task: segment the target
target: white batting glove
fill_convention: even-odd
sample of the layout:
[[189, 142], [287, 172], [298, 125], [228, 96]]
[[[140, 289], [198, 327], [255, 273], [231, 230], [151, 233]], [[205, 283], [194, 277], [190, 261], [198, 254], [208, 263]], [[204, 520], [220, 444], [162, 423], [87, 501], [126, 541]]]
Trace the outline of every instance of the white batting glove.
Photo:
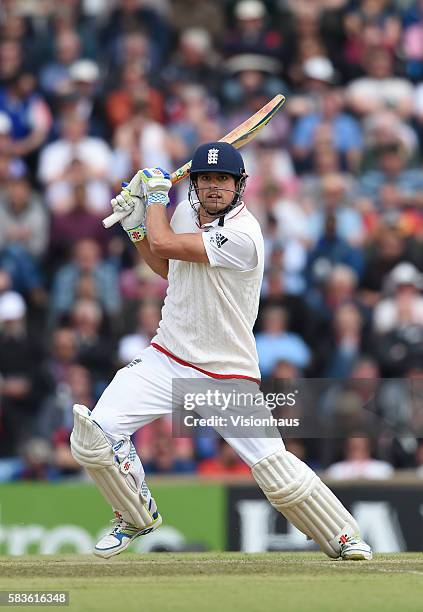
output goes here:
[[167, 206], [169, 202], [169, 198], [168, 193], [172, 185], [170, 178], [170, 174], [166, 171], [160, 168], [145, 168], [139, 173], [146, 193], [146, 208], [153, 204], [160, 204], [164, 206]]
[[120, 213], [124, 212], [128, 213], [120, 222], [123, 228], [133, 242], [138, 242], [144, 238], [146, 234], [145, 219], [146, 202], [144, 185], [140, 176], [140, 170], [133, 178], [129, 184], [125, 184], [120, 194], [111, 200], [111, 204], [114, 212]]

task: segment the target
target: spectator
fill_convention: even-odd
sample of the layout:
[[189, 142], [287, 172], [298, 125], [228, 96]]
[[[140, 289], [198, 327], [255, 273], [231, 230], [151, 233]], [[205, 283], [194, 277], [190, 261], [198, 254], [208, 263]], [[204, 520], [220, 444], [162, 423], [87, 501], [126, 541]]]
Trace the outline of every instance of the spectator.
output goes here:
[[387, 283], [393, 295], [382, 300], [375, 306], [373, 322], [375, 330], [378, 334], [383, 334], [402, 326], [415, 325], [423, 327], [423, 297], [420, 292], [423, 288], [423, 278], [415, 266], [407, 262], [402, 262], [396, 266], [390, 273], [387, 279]]
[[287, 331], [287, 317], [286, 313], [282, 308], [276, 307], [269, 307], [263, 315], [263, 331], [256, 335], [257, 350], [259, 358], [260, 371], [263, 377], [270, 375], [277, 362], [283, 360], [291, 362], [300, 369], [304, 369], [309, 365], [311, 356], [310, 350], [304, 341], [299, 335]]
[[304, 173], [302, 176], [300, 190], [300, 196], [305, 206], [311, 207], [316, 193], [320, 191], [323, 177], [327, 175], [341, 175], [348, 190], [352, 192], [355, 187], [355, 181], [351, 173], [341, 172], [341, 159], [339, 153], [330, 145], [323, 144], [314, 148], [311, 163], [312, 165], [309, 172]]
[[369, 114], [363, 121], [365, 146], [361, 168], [361, 173], [371, 170], [377, 169], [380, 154], [384, 151], [385, 147], [393, 149], [392, 145], [397, 145], [408, 165], [414, 165], [417, 156], [418, 142], [416, 131], [406, 122], [401, 119], [395, 111], [389, 110]]
[[83, 297], [74, 303], [70, 316], [70, 324], [76, 335], [77, 349], [77, 362], [89, 371], [93, 380], [93, 393], [96, 400], [98, 399], [108, 383], [107, 382], [111, 377], [114, 360], [114, 347], [110, 336], [101, 334], [103, 318], [101, 309], [95, 301]]
[[281, 69], [281, 64], [276, 59], [256, 54], [240, 54], [232, 57], [225, 62], [226, 73], [227, 75], [221, 86], [221, 93], [223, 100], [225, 106], [234, 109], [238, 109], [245, 97], [251, 98], [264, 96], [267, 99], [272, 98], [281, 91], [287, 92], [287, 86], [277, 77]]
[[172, 425], [171, 418], [163, 417], [152, 422], [141, 429], [137, 432], [135, 445], [142, 449], [143, 453], [143, 464], [147, 474], [170, 473], [191, 473], [195, 472], [196, 466], [193, 456], [194, 450], [192, 438], [172, 438]]
[[155, 165], [165, 168], [172, 168], [172, 151], [175, 144], [162, 126], [149, 117], [149, 105], [147, 99], [141, 98], [134, 106], [132, 115], [129, 121], [119, 127], [115, 132], [114, 141], [115, 146], [114, 155], [114, 178], [121, 177], [130, 177], [136, 169]]
[[164, 123], [164, 103], [162, 93], [157, 89], [152, 87], [149, 83], [146, 69], [137, 62], [130, 62], [126, 61], [122, 67], [117, 81], [113, 83], [105, 100], [105, 113], [111, 135], [120, 126], [129, 122], [135, 113], [140, 100], [145, 100], [149, 115], [153, 121], [160, 123]]
[[327, 146], [332, 146], [342, 156], [347, 169], [356, 170], [359, 164], [363, 145], [361, 127], [354, 118], [343, 110], [344, 105], [343, 94], [339, 89], [329, 89], [320, 95], [317, 109], [299, 119], [292, 136], [294, 158], [298, 163], [301, 171], [310, 166], [311, 158], [314, 148], [324, 141]]
[[54, 56], [53, 60], [45, 65], [42, 69], [40, 75], [40, 85], [44, 93], [54, 100], [58, 96], [69, 90], [71, 79], [71, 66], [80, 58], [81, 52], [81, 42], [78, 34], [75, 30], [69, 29], [56, 32]]
[[119, 364], [122, 366], [130, 362], [145, 348], [149, 345], [158, 328], [161, 316], [160, 309], [156, 302], [144, 302], [139, 307], [137, 314], [137, 326], [135, 332], [126, 335], [121, 338], [118, 348], [118, 356]]
[[70, 445], [70, 436], [73, 426], [73, 419], [72, 408], [75, 403], [91, 406], [95, 403], [92, 393], [90, 372], [80, 365], [70, 365], [66, 384], [59, 385], [55, 394], [51, 396], [43, 403], [41, 412], [37, 422], [37, 429], [40, 436], [47, 440], [51, 440], [52, 444], [50, 461], [55, 478], [75, 478], [81, 474], [81, 468], [71, 454]]
[[167, 21], [163, 19], [156, 8], [147, 4], [144, 0], [122, 0], [110, 14], [101, 33], [101, 40], [104, 48], [111, 58], [118, 61], [125, 57], [129, 58], [130, 54], [138, 54], [140, 37], [141, 35], [147, 43], [142, 53], [148, 60], [153, 73], [161, 67], [168, 53], [169, 45], [170, 30]]
[[200, 5], [197, 0], [173, 0], [169, 8], [170, 12], [168, 18], [174, 29], [179, 33], [185, 29], [190, 28], [206, 28], [215, 39], [220, 38], [226, 29], [224, 7], [221, 3], [217, 3], [213, 0], [203, 0]]
[[328, 351], [330, 355], [323, 373], [324, 377], [338, 379], [343, 379], [348, 378], [355, 363], [359, 357], [363, 349], [364, 339], [364, 334], [362, 334], [363, 322], [359, 310], [352, 304], [344, 304], [336, 308], [331, 333], [332, 344], [330, 352]]
[[31, 184], [28, 176], [21, 176], [10, 180], [7, 186], [5, 197], [1, 202], [0, 215], [0, 250], [10, 245], [18, 245], [36, 259], [40, 259], [46, 251], [48, 235], [48, 220], [46, 211], [38, 194], [31, 190]]
[[406, 119], [410, 117], [413, 107], [414, 86], [404, 78], [395, 76], [392, 55], [390, 51], [381, 47], [368, 49], [362, 63], [363, 67], [368, 75], [354, 80], [347, 87], [346, 94], [351, 110], [360, 116], [390, 108], [395, 110], [400, 116]]
[[384, 222], [379, 225], [373, 241], [369, 245], [365, 253], [365, 264], [361, 284], [362, 290], [362, 298], [368, 303], [373, 306], [380, 297], [385, 277], [395, 266], [403, 261], [408, 261], [411, 263], [418, 262], [418, 255], [414, 255], [414, 250], [418, 251], [418, 247], [414, 248], [414, 243], [404, 238], [397, 226]]
[[20, 450], [22, 457], [22, 466], [15, 478], [21, 480], [48, 480], [54, 478], [54, 472], [52, 468], [53, 458], [51, 444], [47, 440], [36, 437], [31, 437], [23, 443]]
[[[291, 31], [295, 34], [290, 42], [291, 47], [288, 54], [288, 74], [298, 93], [314, 94], [327, 88], [328, 84], [334, 81], [335, 73], [332, 63], [326, 57], [326, 47], [321, 37], [319, 13], [321, 8], [316, 4], [312, 5], [306, 2], [290, 2], [293, 20]], [[305, 62], [315, 58], [320, 60], [313, 67], [309, 76], [304, 70]], [[324, 63], [320, 62], [321, 58], [324, 58]], [[294, 111], [294, 115], [298, 114]]]
[[216, 95], [218, 91], [219, 86], [222, 76], [219, 57], [213, 46], [213, 42], [209, 33], [205, 28], [195, 27], [185, 29], [180, 33], [178, 47], [173, 61], [164, 69], [164, 79], [171, 80], [176, 76], [188, 83], [196, 84], [200, 83], [207, 88], [208, 95]]
[[[316, 355], [323, 359], [327, 359], [327, 352], [334, 350], [335, 336], [338, 340], [338, 323], [342, 325], [342, 321], [360, 321], [355, 330], [354, 337], [359, 332], [359, 339], [355, 341], [355, 349], [361, 345], [361, 339], [362, 330], [368, 330], [370, 314], [368, 309], [361, 303], [357, 296], [358, 277], [351, 268], [342, 264], [337, 264], [331, 269], [326, 278], [322, 279], [321, 286], [308, 293], [307, 302], [311, 315], [307, 326], [310, 333], [310, 338]], [[339, 340], [342, 344], [342, 333], [340, 333]], [[325, 357], [322, 357], [323, 352], [327, 351]], [[343, 310], [344, 305], [350, 307]], [[330, 341], [330, 348], [326, 345]]]
[[209, 121], [212, 115], [216, 110], [216, 102], [208, 94], [205, 88], [201, 86], [192, 84], [187, 84], [179, 89], [177, 96], [173, 101], [175, 107], [172, 112], [176, 111], [173, 121], [172, 136], [182, 140], [185, 146], [177, 154], [184, 155], [188, 151], [195, 148], [201, 141], [205, 123]]
[[[75, 180], [70, 208], [67, 212], [53, 214], [51, 220], [49, 252], [52, 260], [57, 264], [63, 263], [70, 256], [72, 248], [78, 240], [89, 239], [93, 240], [99, 245], [103, 247], [105, 253], [109, 237], [102, 226], [98, 215], [93, 212], [90, 208], [88, 200], [88, 190], [87, 185], [83, 178], [83, 168], [81, 163], [76, 160], [72, 164]], [[82, 174], [81, 178], [78, 180], [78, 173]]]
[[103, 105], [101, 101], [101, 79], [100, 70], [98, 64], [92, 60], [85, 59], [74, 62], [70, 67], [69, 73], [70, 79], [70, 92], [76, 101], [72, 112], [88, 121], [89, 127], [88, 131], [91, 136], [105, 137], [105, 123]]
[[388, 2], [385, 0], [364, 0], [358, 3], [351, 3], [346, 12], [345, 19], [345, 27], [347, 34], [347, 40], [345, 48], [345, 59], [351, 63], [355, 63], [364, 62], [366, 52], [369, 52], [369, 44], [376, 44], [383, 48], [394, 52], [397, 45], [400, 39], [400, 18], [395, 8], [395, 3]]
[[[266, 189], [268, 185], [273, 184], [279, 185], [278, 192], [281, 187], [288, 196], [296, 194], [298, 184], [291, 156], [287, 150], [281, 150], [281, 146], [285, 141], [286, 131], [284, 126], [276, 124], [275, 129], [269, 140], [258, 140], [255, 147], [250, 153], [245, 155], [245, 163], [250, 167], [253, 174], [253, 179], [247, 189], [248, 195], [256, 198], [257, 202], [257, 206], [262, 206], [261, 197], [261, 192]], [[276, 131], [280, 127], [280, 133]], [[265, 197], [270, 194], [264, 194]]]
[[322, 451], [322, 455], [327, 457], [322, 461], [326, 464], [336, 456], [336, 446], [341, 443], [340, 451], [344, 451], [344, 440], [349, 437], [355, 437], [357, 431], [366, 432], [366, 435], [375, 439], [382, 429], [386, 431], [386, 422], [380, 418], [384, 413], [384, 399], [380, 392], [380, 370], [377, 363], [367, 355], [363, 354], [356, 356], [355, 362], [350, 362], [343, 372], [344, 378], [340, 376], [335, 380], [326, 382], [323, 386], [318, 402], [319, 425], [331, 441]]
[[0, 111], [4, 112], [10, 117], [12, 124], [12, 153], [17, 156], [28, 158], [31, 154], [35, 154], [46, 140], [52, 123], [52, 117], [49, 107], [36, 90], [36, 82], [34, 77], [30, 72], [19, 71], [10, 77], [8, 81], [0, 87]]
[[324, 230], [325, 222], [328, 215], [334, 215], [336, 224], [336, 234], [340, 239], [345, 241], [352, 246], [358, 246], [363, 243], [364, 233], [363, 222], [359, 211], [354, 207], [351, 195], [347, 190], [348, 184], [342, 175], [334, 173], [335, 174], [328, 174], [322, 177], [319, 191], [315, 196], [315, 209], [314, 213], [310, 215], [309, 222], [312, 238], [314, 242], [321, 236]]
[[399, 209], [405, 206], [420, 206], [422, 202], [423, 184], [423, 171], [417, 168], [407, 168], [407, 153], [397, 141], [383, 146], [379, 151], [378, 166], [376, 170], [370, 170], [363, 175], [360, 182], [360, 194], [375, 201], [378, 208], [383, 210]]
[[23, 68], [23, 49], [20, 42], [10, 37], [4, 37], [2, 36], [0, 40], [0, 83], [6, 83], [15, 77]]
[[13, 290], [18, 292], [23, 295], [33, 304], [37, 304], [42, 305], [45, 301], [45, 295], [40, 267], [37, 262], [28, 252], [24, 247], [17, 243], [7, 243], [0, 250], [0, 269], [7, 273], [11, 280]]
[[344, 442], [345, 446], [345, 459], [338, 463], [331, 465], [326, 471], [326, 476], [335, 479], [355, 479], [359, 478], [366, 479], [387, 479], [393, 474], [393, 468], [388, 462], [372, 459], [370, 440], [364, 437], [354, 437], [348, 439]]
[[414, 82], [419, 80], [423, 75], [423, 8], [421, 0], [417, 0], [408, 8], [403, 17], [403, 22], [405, 26], [402, 37], [402, 47], [405, 57], [405, 68], [407, 76]]
[[224, 46], [224, 53], [228, 56], [244, 53], [250, 53], [276, 57], [283, 57], [284, 53], [284, 44], [281, 33], [267, 25], [267, 12], [264, 3], [259, 0], [242, 0], [235, 5], [234, 16], [235, 14], [235, 26], [233, 30], [228, 33]]
[[21, 444], [30, 437], [33, 425], [42, 400], [47, 390], [47, 381], [43, 367], [44, 349], [38, 339], [29, 335], [26, 323], [26, 304], [20, 295], [12, 291], [7, 291], [0, 296], [0, 350], [1, 402], [0, 419], [1, 423], [0, 432], [0, 454], [3, 458], [17, 455]]
[[[43, 404], [35, 426], [35, 431], [47, 440], [53, 440], [58, 455], [63, 459], [67, 457], [67, 463], [75, 468], [77, 464], [70, 460], [71, 455], [70, 450], [69, 439], [73, 426], [73, 416], [72, 409], [74, 404], [81, 404], [92, 407], [95, 402], [93, 395], [90, 372], [79, 364], [69, 364], [66, 380], [62, 382], [54, 389], [54, 393], [47, 397]], [[68, 452], [65, 452], [66, 447]]]
[[7, 113], [0, 111], [0, 199], [5, 198], [6, 190], [10, 178], [15, 178], [20, 177], [25, 173], [26, 167], [22, 159], [12, 154], [13, 145], [12, 130], [12, 122]]
[[[108, 210], [110, 198], [108, 179], [112, 159], [110, 149], [106, 142], [101, 139], [88, 136], [88, 123], [83, 119], [75, 115], [62, 116], [61, 131], [62, 137], [46, 146], [41, 153], [38, 170], [38, 178], [46, 190], [46, 195], [49, 206], [55, 212], [64, 212], [69, 210], [72, 199], [72, 188], [74, 181], [81, 181], [81, 175], [87, 181], [88, 199], [91, 209], [96, 211], [100, 215]], [[75, 160], [81, 164], [74, 164]]]
[[292, 238], [296, 239], [306, 246], [310, 245], [310, 234], [308, 226], [309, 222], [309, 212], [306, 207], [300, 199], [287, 193], [288, 189], [283, 189], [282, 185], [276, 181], [269, 181], [263, 185], [257, 195], [257, 202], [253, 200], [254, 213], [263, 225], [264, 225], [270, 214], [274, 218], [277, 224], [277, 239], [285, 242]]
[[218, 478], [234, 476], [244, 476], [250, 479], [251, 475], [250, 470], [246, 464], [241, 460], [232, 448], [223, 439], [219, 439], [218, 448], [218, 453], [216, 457], [205, 459], [199, 463], [198, 470], [198, 474], [204, 477]]
[[343, 264], [351, 268], [360, 278], [363, 268], [363, 252], [358, 248], [354, 248], [338, 235], [336, 217], [333, 212], [329, 212], [325, 219], [324, 232], [308, 255], [307, 274], [310, 286], [317, 285], [326, 278], [333, 265]]
[[57, 388], [68, 382], [70, 367], [76, 363], [77, 359], [77, 340], [75, 331], [69, 327], [58, 327], [53, 333], [51, 343], [50, 355], [46, 365], [52, 379]]
[[101, 260], [101, 253], [99, 245], [91, 239], [79, 240], [74, 246], [72, 261], [58, 269], [53, 280], [51, 307], [51, 315], [54, 320], [69, 313], [81, 289], [81, 284], [87, 278], [92, 280], [95, 296], [104, 309], [105, 313], [111, 316], [117, 315], [120, 310], [121, 304], [118, 286], [118, 277], [115, 268], [110, 264]]
[[257, 332], [262, 330], [262, 324], [263, 314], [267, 311], [268, 307], [282, 307], [287, 313], [291, 331], [307, 337], [312, 317], [303, 296], [287, 293], [284, 283], [284, 279], [277, 267], [268, 270], [266, 276], [265, 285], [263, 286], [262, 297], [260, 301], [259, 316], [255, 328]]

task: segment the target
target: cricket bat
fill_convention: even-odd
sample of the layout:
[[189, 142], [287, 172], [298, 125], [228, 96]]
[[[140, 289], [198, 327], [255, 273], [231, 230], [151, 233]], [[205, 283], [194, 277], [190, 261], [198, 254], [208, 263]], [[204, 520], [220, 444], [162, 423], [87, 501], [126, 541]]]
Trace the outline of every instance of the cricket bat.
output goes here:
[[[253, 115], [248, 119], [235, 128], [220, 140], [231, 144], [237, 149], [242, 147], [254, 139], [259, 132], [263, 129], [285, 102], [285, 98], [282, 94], [278, 94]], [[175, 184], [187, 177], [191, 166], [191, 160], [171, 174], [171, 182]], [[103, 219], [102, 223], [105, 228], [111, 227], [125, 217], [128, 213], [114, 213]]]

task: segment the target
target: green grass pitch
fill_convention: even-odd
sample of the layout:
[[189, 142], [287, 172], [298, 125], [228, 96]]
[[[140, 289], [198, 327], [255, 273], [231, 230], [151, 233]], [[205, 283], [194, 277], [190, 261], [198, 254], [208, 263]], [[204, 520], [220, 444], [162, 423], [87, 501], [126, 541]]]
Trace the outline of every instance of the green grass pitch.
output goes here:
[[[95, 611], [190, 612], [265, 612], [269, 611], [300, 612], [357, 612], [407, 612], [423, 610], [423, 553], [379, 555], [371, 562], [355, 562], [333, 561], [318, 553], [275, 553], [260, 554], [228, 553], [159, 553], [140, 555], [126, 553], [107, 561], [88, 556], [0, 557], [0, 590], [68, 590], [70, 594], [70, 607], [60, 609], [87, 612]], [[11, 610], [29, 609], [22, 606], [13, 606]]]

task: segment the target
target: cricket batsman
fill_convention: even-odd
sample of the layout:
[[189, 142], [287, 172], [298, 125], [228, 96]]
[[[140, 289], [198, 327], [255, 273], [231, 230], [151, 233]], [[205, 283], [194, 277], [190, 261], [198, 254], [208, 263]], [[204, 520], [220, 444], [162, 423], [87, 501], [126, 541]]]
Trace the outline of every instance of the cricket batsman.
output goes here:
[[[247, 381], [258, 389], [260, 378], [253, 328], [257, 315], [264, 267], [263, 238], [259, 224], [246, 207], [242, 199], [247, 177], [241, 155], [232, 145], [224, 142], [211, 142], [198, 147], [193, 157], [188, 197], [178, 205], [169, 224], [166, 212], [172, 183], [167, 172], [159, 168], [141, 170], [112, 202], [114, 211], [129, 213], [120, 223], [151, 270], [168, 279], [168, 288], [157, 333], [150, 346], [127, 366], [119, 370], [91, 413], [86, 406], [75, 405], [71, 447], [74, 458], [84, 467], [115, 512], [114, 527], [95, 546], [94, 554], [106, 558], [119, 554], [136, 538], [156, 530], [163, 521], [146, 482], [143, 466], [130, 437], [136, 430], [157, 418], [172, 412], [172, 379], [188, 379]], [[286, 450], [280, 437], [228, 437], [227, 441], [251, 468], [253, 476], [273, 507], [309, 538], [313, 539], [329, 557], [350, 560], [372, 559], [371, 549], [360, 537], [359, 528], [354, 518], [333, 493], [308, 466]]]

